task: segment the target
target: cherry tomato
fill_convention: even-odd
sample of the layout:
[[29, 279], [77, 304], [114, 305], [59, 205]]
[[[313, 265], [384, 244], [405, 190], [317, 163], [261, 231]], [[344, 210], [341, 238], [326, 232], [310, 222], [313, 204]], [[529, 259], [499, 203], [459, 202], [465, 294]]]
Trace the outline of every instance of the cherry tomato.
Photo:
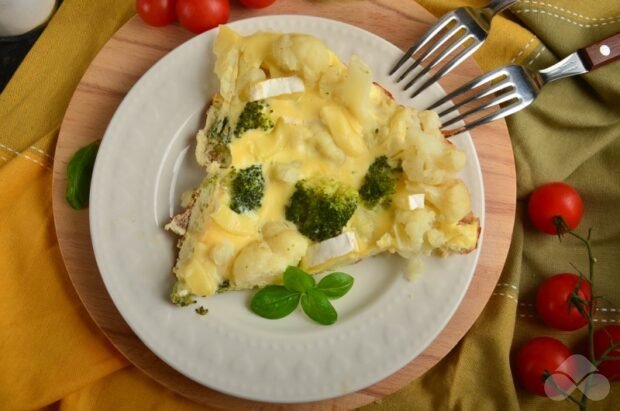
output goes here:
[[[571, 351], [559, 340], [549, 337], [540, 337], [529, 340], [518, 352], [516, 358], [516, 375], [521, 385], [529, 391], [540, 396], [546, 396], [544, 385], [545, 385], [545, 372], [548, 371], [551, 375], [552, 379], [555, 372], [560, 371], [568, 375], [574, 375], [570, 372], [573, 368], [572, 361], [567, 361], [572, 355]], [[560, 378], [561, 379], [554, 379], [558, 387], [566, 391], [571, 387], [565, 386], [568, 380]]]
[[240, 3], [249, 8], [263, 8], [268, 6], [274, 3], [277, 0], [240, 0]]
[[176, 17], [175, 6], [175, 0], [136, 0], [136, 10], [138, 14], [144, 22], [152, 26], [165, 26], [175, 21]]
[[559, 182], [554, 182], [543, 185], [539, 187], [531, 194], [528, 205], [528, 213], [531, 221], [537, 229], [548, 234], [557, 234], [557, 230], [553, 220], [557, 216], [562, 216], [571, 230], [577, 227], [582, 217], [584, 210], [583, 202], [578, 192], [571, 186], [567, 184]]
[[[597, 359], [614, 343], [620, 343], [620, 326], [615, 325], [611, 325], [597, 330], [594, 334], [594, 352]], [[611, 380], [620, 380], [620, 360], [609, 360], [601, 362], [597, 367], [604, 376]], [[609, 356], [620, 357], [620, 348], [616, 348], [607, 354]]]
[[[589, 283], [584, 279], [580, 279], [577, 275], [566, 273], [562, 273], [553, 276], [545, 280], [538, 289], [536, 300], [536, 308], [540, 317], [545, 324], [553, 328], [566, 331], [576, 330], [588, 324], [587, 318], [582, 315], [574, 304], [569, 305], [571, 296], [579, 283], [579, 288], [577, 295], [580, 299], [587, 301], [591, 299], [591, 288]], [[587, 311], [588, 307], [584, 305], [584, 309]]]
[[180, 23], [188, 30], [195, 33], [201, 33], [225, 23], [228, 21], [230, 13], [230, 5], [229, 0], [177, 0], [176, 8], [176, 12]]

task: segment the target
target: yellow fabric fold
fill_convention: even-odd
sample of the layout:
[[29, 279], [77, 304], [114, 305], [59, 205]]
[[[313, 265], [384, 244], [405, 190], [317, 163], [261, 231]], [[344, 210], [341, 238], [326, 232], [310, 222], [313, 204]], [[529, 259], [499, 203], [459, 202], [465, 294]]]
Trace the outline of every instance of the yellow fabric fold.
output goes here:
[[[105, 338], [82, 307], [65, 271], [55, 237], [51, 208], [51, 163], [58, 129], [72, 94], [86, 68], [103, 44], [133, 13], [133, 0], [108, 0], [104, 2], [66, 0], [0, 97], [0, 264], [4, 279], [0, 294], [0, 410], [46, 409], [77, 410], [207, 410], [164, 388], [127, 363]], [[601, 261], [599, 279], [612, 307], [620, 305], [619, 281], [614, 276], [620, 242], [617, 205], [620, 200], [620, 177], [617, 172], [620, 149], [620, 72], [619, 63], [587, 76], [551, 85], [533, 107], [509, 120], [518, 170], [519, 210], [509, 258], [491, 300], [472, 329], [450, 354], [429, 372], [400, 391], [364, 409], [373, 410], [486, 409], [572, 409], [570, 404], [532, 396], [514, 385], [510, 362], [515, 349], [527, 339], [539, 335], [554, 335], [574, 345], [584, 334], [555, 333], [539, 323], [532, 305], [535, 288], [543, 278], [553, 273], [570, 270], [568, 261], [581, 263], [580, 250], [573, 242], [562, 246], [553, 239], [534, 232], [525, 219], [524, 207], [526, 196], [535, 186], [550, 180], [566, 180], [583, 192], [587, 213], [582, 227], [594, 226], [597, 232], [596, 250]], [[533, 68], [543, 68], [577, 48], [620, 30], [620, 4], [614, 0], [592, 2], [523, 0], [493, 21], [490, 37], [475, 57], [484, 70], [513, 62]], [[482, 6], [486, 0], [419, 0], [437, 16], [461, 5]], [[604, 409], [620, 402], [620, 388], [615, 384], [609, 397], [592, 405], [592, 409]], [[620, 323], [620, 315], [610, 310], [600, 313], [599, 323]]]
[[51, 209], [51, 180], [50, 161], [43, 155], [30, 151], [22, 153], [0, 167], [0, 180], [2, 188], [0, 192], [0, 260], [3, 274], [2, 279], [0, 308], [0, 410], [34, 409], [46, 406], [126, 365], [89, 317], [79, 300], [65, 271], [56, 240]]

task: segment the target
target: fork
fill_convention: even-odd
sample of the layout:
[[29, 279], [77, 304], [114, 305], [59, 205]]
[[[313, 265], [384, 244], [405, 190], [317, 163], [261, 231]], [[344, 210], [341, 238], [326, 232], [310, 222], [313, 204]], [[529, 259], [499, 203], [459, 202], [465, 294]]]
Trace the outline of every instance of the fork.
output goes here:
[[[620, 32], [600, 41], [578, 50], [557, 63], [545, 69], [538, 71], [533, 70], [521, 65], [508, 65], [500, 67], [477, 78], [450, 93], [427, 108], [428, 110], [437, 108], [459, 96], [466, 98], [437, 114], [442, 122], [442, 131], [445, 136], [449, 137], [495, 120], [500, 119], [515, 113], [532, 104], [544, 85], [556, 80], [589, 72], [620, 59]], [[497, 110], [477, 118], [461, 127], [445, 130], [450, 126], [475, 114], [492, 108], [497, 105]], [[468, 103], [477, 104], [475, 108], [469, 108], [463, 113], [450, 118], [446, 117]], [[464, 97], [468, 92], [479, 88], [475, 94]]]
[[[493, 0], [482, 8], [476, 8], [466, 7], [458, 8], [445, 15], [410, 48], [394, 66], [389, 73], [390, 76], [397, 72], [407, 61], [411, 57], [428, 44], [428, 48], [399, 76], [396, 82], [400, 84], [417, 66], [422, 66], [422, 70], [418, 73], [404, 86], [403, 90], [407, 90], [432, 69], [436, 67], [449, 55], [469, 41], [468, 45], [458, 54], [438, 68], [437, 72], [419, 87], [415, 91], [411, 96], [412, 99], [429, 86], [438, 80], [461, 63], [476, 51], [483, 43], [488, 35], [491, 19], [498, 13], [512, 5], [519, 0]], [[446, 48], [426, 65], [421, 65], [445, 44]], [[448, 29], [443, 36], [436, 38], [443, 29]]]

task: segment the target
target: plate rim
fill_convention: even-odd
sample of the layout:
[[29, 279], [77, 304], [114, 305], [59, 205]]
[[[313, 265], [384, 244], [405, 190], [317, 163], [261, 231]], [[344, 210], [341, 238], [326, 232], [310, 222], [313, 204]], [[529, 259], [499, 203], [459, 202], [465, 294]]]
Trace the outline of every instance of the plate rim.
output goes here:
[[[339, 26], [345, 26], [348, 30], [352, 29], [356, 31], [363, 32], [365, 36], [371, 36], [378, 40], [388, 43], [393, 47], [398, 48], [397, 46], [385, 39], [363, 28], [340, 21], [322, 17], [303, 15], [287, 15], [280, 15], [262, 16], [239, 20], [227, 24], [233, 28], [237, 25], [247, 24], [256, 21], [292, 18], [306, 20], [324, 21], [327, 24], [335, 24]], [[460, 294], [458, 299], [458, 303], [454, 305], [431, 340], [421, 349], [420, 354], [433, 343], [437, 337], [444, 329], [461, 305], [464, 297], [472, 281], [477, 269], [482, 248], [485, 228], [482, 224], [482, 229], [479, 237], [478, 248], [473, 266], [471, 275], [468, 276], [467, 283]], [[123, 110], [128, 101], [128, 97], [157, 66], [163, 61], [189, 42], [196, 41], [202, 36], [196, 36], [181, 44], [174, 48], [154, 64], [136, 81], [115, 111], [106, 129], [104, 136], [108, 134], [109, 127], [115, 120], [119, 112]], [[204, 384], [197, 380], [193, 376], [186, 373], [160, 356], [147, 339], [143, 339], [131, 320], [124, 316], [116, 302], [105, 276], [100, 274], [107, 291], [120, 314], [139, 339], [154, 353], [167, 364], [185, 376], [201, 384]], [[475, 158], [475, 166], [478, 171], [478, 182], [482, 195], [482, 203], [483, 211], [479, 217], [483, 223], [486, 213], [486, 195], [482, 170], [477, 153]], [[91, 238], [93, 239], [93, 248], [97, 262], [98, 269], [100, 264], [95, 243], [95, 236], [92, 228], [97, 226], [92, 221], [95, 217], [95, 213], [91, 212], [89, 217]], [[231, 392], [218, 388], [213, 388], [221, 392], [241, 398], [257, 401], [265, 401], [249, 396], [245, 396], [236, 392]], [[343, 395], [344, 394], [338, 394], [330, 397], [323, 397], [311, 400], [303, 399], [298, 402], [318, 401], [329, 399]], [[378, 379], [372, 384], [376, 383], [399, 370], [396, 369]], [[97, 164], [95, 164], [95, 171], [93, 174], [93, 182], [96, 182], [97, 168]], [[104, 149], [106, 141], [111, 141], [104, 138], [100, 149]], [[405, 362], [404, 366], [417, 357], [417, 355]], [[95, 189], [95, 183], [91, 187], [91, 197]], [[211, 31], [202, 34], [206, 35], [213, 32]], [[347, 392], [352, 393], [359, 388]], [[279, 402], [276, 400], [270, 400], [273, 402]], [[290, 401], [282, 402], [283, 403], [290, 403]], [[101, 269], [98, 270], [102, 273]]]

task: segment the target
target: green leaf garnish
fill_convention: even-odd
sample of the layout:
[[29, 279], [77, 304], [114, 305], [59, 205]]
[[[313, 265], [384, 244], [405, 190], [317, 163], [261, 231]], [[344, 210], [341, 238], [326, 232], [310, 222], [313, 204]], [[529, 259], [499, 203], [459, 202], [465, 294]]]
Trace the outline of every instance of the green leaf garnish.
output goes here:
[[316, 283], [313, 277], [304, 271], [297, 267], [292, 266], [288, 266], [283, 275], [284, 284], [286, 288], [292, 291], [296, 291], [301, 293], [305, 292], [310, 289], [314, 288]]
[[99, 146], [99, 140], [82, 148], [75, 153], [67, 165], [67, 180], [66, 199], [70, 206], [75, 209], [79, 209], [87, 207], [89, 202], [89, 196], [91, 180], [95, 161]]
[[284, 286], [278, 285], [270, 285], [257, 292], [253, 297], [250, 303], [250, 307], [252, 311], [262, 317], [270, 319], [279, 319], [288, 315], [301, 303], [303, 311], [314, 321], [323, 325], [330, 325], [336, 322], [338, 316], [336, 311], [328, 299], [340, 298], [353, 287], [354, 279], [350, 275], [339, 272], [333, 273], [323, 278], [317, 285], [313, 277], [298, 267], [288, 266], [283, 275]]
[[329, 299], [336, 299], [343, 296], [352, 288], [354, 281], [353, 277], [345, 273], [340, 272], [336, 272], [326, 276], [319, 281], [317, 288], [323, 292]]
[[315, 289], [311, 289], [302, 295], [301, 300], [301, 304], [304, 311], [311, 319], [323, 325], [330, 325], [336, 322], [337, 318], [337, 313], [336, 311], [325, 294], [316, 288]]
[[290, 314], [298, 306], [301, 294], [295, 291], [289, 291], [286, 287], [277, 285], [269, 285], [264, 288], [255, 294], [251, 301], [250, 306], [252, 311], [262, 317], [270, 319], [280, 319]]

